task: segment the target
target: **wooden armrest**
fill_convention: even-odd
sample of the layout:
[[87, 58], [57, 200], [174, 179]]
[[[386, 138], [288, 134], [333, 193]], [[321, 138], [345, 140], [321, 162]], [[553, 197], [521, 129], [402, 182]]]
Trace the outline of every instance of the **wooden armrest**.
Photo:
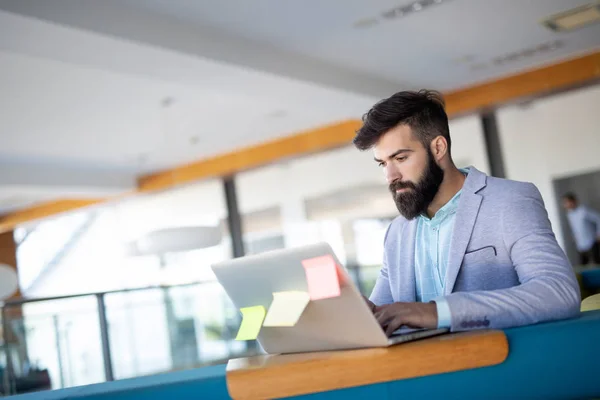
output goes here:
[[502, 363], [508, 355], [508, 344], [505, 334], [501, 331], [490, 330], [444, 335], [398, 345], [387, 348], [375, 348], [345, 351], [260, 356], [230, 360], [227, 366], [227, 385], [230, 396], [235, 399], [258, 399], [287, 397], [424, 376], [494, 365]]

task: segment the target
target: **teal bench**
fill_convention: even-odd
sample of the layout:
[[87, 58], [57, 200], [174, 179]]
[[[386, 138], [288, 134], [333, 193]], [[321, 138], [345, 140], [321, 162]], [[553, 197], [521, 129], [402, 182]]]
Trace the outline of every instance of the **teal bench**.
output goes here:
[[[298, 397], [308, 400], [364, 399], [370, 397], [380, 399], [558, 399], [583, 399], [600, 398], [600, 311], [581, 313], [578, 318], [505, 330], [509, 344], [509, 355], [505, 362], [495, 366], [437, 375], [319, 393]], [[131, 379], [53, 391], [34, 393], [10, 397], [14, 400], [52, 400], [73, 399], [90, 400], [229, 399], [226, 386], [225, 365]]]
[[600, 268], [593, 268], [595, 269], [583, 270], [580, 272], [582, 281], [584, 288], [592, 293], [600, 292]]

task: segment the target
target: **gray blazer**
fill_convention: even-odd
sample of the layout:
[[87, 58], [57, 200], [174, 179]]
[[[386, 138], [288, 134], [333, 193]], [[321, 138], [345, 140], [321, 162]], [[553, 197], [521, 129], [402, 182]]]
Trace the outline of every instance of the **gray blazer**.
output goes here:
[[[572, 317], [579, 313], [581, 296], [572, 266], [556, 240], [539, 190], [532, 184], [489, 177], [471, 166], [459, 201], [451, 243], [444, 296], [450, 308], [453, 331], [481, 328], [503, 328]], [[400, 215], [389, 226], [384, 243], [384, 262], [370, 299], [376, 305], [415, 301], [415, 274], [414, 265], [416, 219], [409, 221]]]

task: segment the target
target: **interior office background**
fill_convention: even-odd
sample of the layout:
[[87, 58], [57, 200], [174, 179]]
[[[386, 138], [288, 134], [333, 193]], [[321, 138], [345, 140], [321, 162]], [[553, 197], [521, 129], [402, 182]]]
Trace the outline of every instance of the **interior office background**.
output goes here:
[[[17, 230], [16, 236], [30, 234], [18, 245], [19, 269], [23, 294], [30, 297], [46, 297], [163, 285], [198, 283], [169, 289], [176, 321], [191, 324], [195, 340], [185, 351], [196, 351], [189, 366], [223, 359], [236, 350], [243, 351], [243, 345], [232, 340], [235, 334], [235, 311], [209, 269], [211, 264], [232, 257], [231, 244], [226, 232], [226, 209], [222, 183], [215, 179], [160, 193], [141, 196], [71, 213]], [[370, 156], [349, 146], [237, 174], [235, 178], [247, 252], [251, 253], [323, 241], [329, 242], [343, 262], [361, 266], [361, 283], [366, 294], [370, 290], [382, 261], [382, 243], [387, 225], [397, 214], [381, 172]], [[600, 86], [596, 85], [523, 104], [507, 106], [498, 110], [497, 117], [507, 178], [535, 182], [543, 196], [556, 234], [563, 245], [572, 238], [562, 236], [560, 202], [553, 190], [553, 180], [600, 169], [598, 156], [600, 117], [596, 111], [600, 100]], [[95, 299], [91, 297], [24, 305], [23, 310], [27, 346], [32, 362], [49, 369], [56, 385], [70, 386], [104, 381]], [[123, 378], [187, 367], [184, 360], [173, 366], [165, 299], [161, 289], [109, 295], [107, 303], [115, 377]], [[226, 234], [220, 245], [209, 248], [162, 255], [134, 257], [125, 254], [126, 244], [152, 231], [167, 228], [198, 225], [221, 226]], [[480, 115], [472, 115], [452, 120], [453, 157], [459, 166], [472, 166], [489, 173]], [[56, 349], [56, 340], [63, 343], [60, 366]], [[53, 259], [67, 244], [69, 248], [57, 259]]]
[[[195, 367], [245, 353], [248, 346], [233, 340], [240, 317], [210, 271], [210, 264], [234, 257], [227, 223], [228, 209], [221, 178], [195, 182], [156, 193], [136, 194], [19, 226], [15, 231], [20, 285], [23, 297], [36, 298], [114, 291], [104, 296], [115, 379]], [[397, 214], [382, 173], [368, 152], [362, 153], [348, 146], [274, 163], [234, 175], [246, 254], [323, 241], [328, 241], [344, 264], [353, 270], [356, 282], [367, 295], [381, 266], [383, 236], [388, 224]], [[542, 194], [559, 243], [567, 250], [570, 241], [553, 181], [600, 170], [600, 158], [596, 155], [600, 144], [598, 105], [600, 101], [600, 85], [594, 83], [585, 87], [496, 108], [495, 115], [506, 177], [535, 183]], [[18, 371], [33, 365], [49, 371], [53, 389], [105, 381], [105, 371], [97, 301], [93, 295], [23, 305], [21, 318], [12, 318], [10, 326], [27, 347], [11, 349]], [[224, 236], [218, 245], [201, 249], [140, 256], [129, 254], [127, 245], [156, 230], [190, 226], [218, 227]], [[454, 159], [459, 167], [471, 165], [491, 173], [481, 113], [472, 113], [451, 120]], [[350, 101], [349, 111], [330, 106], [312, 114], [300, 109], [299, 113], [313, 125], [335, 117], [358, 116], [379, 98], [362, 96], [359, 100], [340, 97], [340, 102]], [[161, 105], [158, 118], [150, 118], [148, 124], [159, 124], [162, 130], [178, 129], [177, 120], [189, 110], [179, 110], [178, 98], [166, 98]], [[332, 94], [304, 91], [298, 103], [323, 102], [317, 95], [337, 100]], [[265, 123], [275, 132], [285, 125], [276, 114]], [[44, 71], [58, 71], [60, 63], [44, 60], [39, 68]], [[91, 77], [84, 68], [70, 71], [84, 81]], [[4, 59], [22, 66], [23, 56], [3, 55]], [[185, 157], [197, 159], [198, 148], [192, 146]], [[5, 27], [14, 22], [5, 15], [0, 15]], [[189, 93], [175, 86], [185, 101]], [[160, 91], [150, 90], [153, 99]], [[42, 33], [48, 27], [36, 26]]]

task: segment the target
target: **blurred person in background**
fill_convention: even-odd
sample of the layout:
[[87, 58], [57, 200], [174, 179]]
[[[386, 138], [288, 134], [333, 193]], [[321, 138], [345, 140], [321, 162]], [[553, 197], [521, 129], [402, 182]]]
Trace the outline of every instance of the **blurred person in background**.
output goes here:
[[574, 193], [568, 193], [563, 196], [563, 206], [566, 211], [568, 220], [579, 255], [581, 265], [596, 264], [600, 264], [600, 213], [584, 205], [580, 204]]

